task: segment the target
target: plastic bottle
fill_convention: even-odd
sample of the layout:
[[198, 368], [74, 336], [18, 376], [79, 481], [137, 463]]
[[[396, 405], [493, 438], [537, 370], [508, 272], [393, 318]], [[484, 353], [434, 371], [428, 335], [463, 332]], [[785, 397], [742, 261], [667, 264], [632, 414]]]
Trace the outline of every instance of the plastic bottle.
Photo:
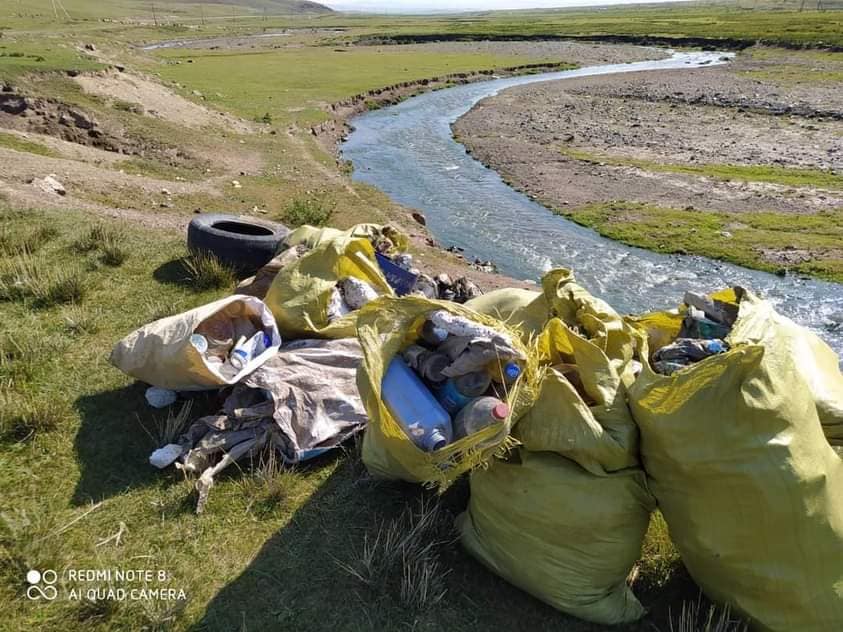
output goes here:
[[271, 340], [268, 334], [262, 331], [258, 331], [248, 339], [244, 336], [240, 337], [231, 352], [229, 359], [229, 363], [240, 372], [251, 360], [258, 356], [271, 345]]
[[440, 449], [452, 441], [452, 427], [450, 417], [426, 386], [401, 358], [395, 357], [391, 362], [382, 381], [382, 399], [390, 412], [416, 446], [425, 451], [430, 452]]
[[504, 421], [510, 413], [509, 405], [494, 397], [480, 397], [469, 402], [459, 413], [455, 418], [453, 423], [454, 435], [455, 440], [475, 433], [489, 425]]
[[422, 378], [435, 385], [440, 385], [448, 378], [441, 373], [450, 363], [448, 357], [443, 354], [428, 350], [418, 345], [411, 345], [402, 354], [403, 358], [407, 364], [419, 374]]
[[482, 395], [487, 391], [491, 383], [491, 379], [487, 371], [478, 371], [448, 379], [441, 388], [437, 390], [436, 395], [439, 402], [445, 410], [452, 414], [456, 414], [459, 411], [473, 399]]
[[496, 361], [489, 364], [487, 369], [493, 382], [500, 384], [505, 384], [509, 385], [514, 383], [518, 378], [522, 371], [521, 367], [515, 362], [505, 362], [502, 367], [500, 363]]
[[199, 334], [194, 334], [190, 336], [190, 342], [198, 352], [204, 354], [208, 349], [208, 344], [207, 340], [203, 335]]
[[423, 326], [419, 337], [427, 344], [436, 347], [443, 343], [448, 336], [448, 331], [434, 325], [431, 321], [427, 320]]

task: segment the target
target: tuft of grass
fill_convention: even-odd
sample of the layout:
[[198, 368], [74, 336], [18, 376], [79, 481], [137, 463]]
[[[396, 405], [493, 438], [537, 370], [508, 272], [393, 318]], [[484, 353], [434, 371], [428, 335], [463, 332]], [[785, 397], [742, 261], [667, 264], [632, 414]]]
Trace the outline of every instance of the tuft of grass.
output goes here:
[[658, 510], [651, 515], [651, 519], [643, 545], [641, 558], [633, 570], [636, 581], [642, 583], [645, 587], [659, 589], [667, 585], [681, 567], [681, 559], [678, 551], [670, 538], [666, 521]]
[[99, 324], [102, 314], [101, 310], [95, 310], [89, 311], [77, 305], [71, 305], [63, 310], [62, 315], [64, 323], [64, 329], [68, 334], [75, 335], [87, 335], [96, 334], [99, 330], [100, 326]]
[[382, 521], [371, 539], [367, 533], [362, 550], [349, 560], [336, 562], [340, 568], [379, 595], [397, 590], [401, 604], [412, 611], [419, 612], [440, 602], [446, 595], [445, 578], [449, 571], [440, 564], [439, 549], [448, 542], [440, 537], [442, 515], [437, 502], [421, 498], [416, 510], [406, 507], [397, 518], [389, 521]]
[[10, 226], [3, 226], [0, 230], [0, 254], [7, 256], [12, 256], [26, 253], [33, 254], [46, 244], [54, 239], [59, 235], [58, 230], [50, 226], [41, 226], [33, 230], [28, 230], [19, 226], [14, 227]]
[[24, 251], [5, 263], [0, 272], [0, 301], [32, 301], [33, 307], [46, 308], [69, 303], [81, 303], [87, 290], [84, 273], [77, 267], [50, 267], [49, 262], [36, 259]]
[[217, 258], [209, 253], [199, 252], [193, 252], [183, 259], [183, 265], [193, 288], [197, 291], [202, 291], [214, 289], [223, 289], [232, 287], [236, 279], [234, 270], [223, 263]]
[[72, 243], [72, 248], [78, 252], [83, 253], [92, 252], [98, 250], [103, 242], [110, 238], [111, 233], [105, 225], [101, 224], [96, 224], [90, 228], [90, 230]]
[[106, 239], [104, 239], [100, 247], [101, 253], [100, 259], [103, 264], [112, 267], [117, 267], [121, 265], [125, 262], [129, 255], [128, 249], [124, 247], [122, 234], [114, 233], [109, 233]]
[[705, 611], [701, 596], [697, 601], [689, 602], [683, 602], [679, 615], [675, 617], [671, 616], [669, 623], [669, 632], [748, 632], [749, 628], [748, 624], [731, 616], [730, 606], [720, 607], [710, 604]]
[[70, 417], [68, 409], [64, 403], [47, 396], [29, 395], [16, 397], [4, 396], [0, 401], [0, 440], [18, 442], [29, 440], [37, 434], [53, 431], [66, 423]]
[[88, 232], [77, 239], [71, 245], [72, 249], [80, 253], [100, 252], [99, 260], [104, 264], [111, 267], [117, 267], [123, 264], [129, 256], [129, 251], [125, 246], [125, 234], [121, 231], [112, 229], [102, 224], [96, 224]]
[[284, 211], [283, 216], [284, 220], [293, 227], [297, 227], [302, 225], [321, 226], [325, 225], [332, 215], [334, 208], [324, 200], [313, 198], [297, 198], [290, 202]]

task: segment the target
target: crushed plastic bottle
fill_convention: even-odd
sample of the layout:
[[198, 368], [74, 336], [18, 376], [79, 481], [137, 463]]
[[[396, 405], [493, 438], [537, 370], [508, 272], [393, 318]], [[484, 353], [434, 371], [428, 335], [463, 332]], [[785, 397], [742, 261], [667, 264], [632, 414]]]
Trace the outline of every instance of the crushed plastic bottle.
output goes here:
[[503, 422], [509, 416], [510, 410], [509, 405], [494, 397], [479, 397], [467, 403], [457, 415], [453, 421], [454, 439], [455, 440], [471, 435], [491, 424]]
[[271, 345], [271, 339], [269, 335], [262, 331], [257, 331], [249, 339], [242, 335], [232, 350], [229, 359], [229, 363], [238, 371], [242, 370], [247, 364], [257, 357]]
[[502, 363], [494, 361], [487, 366], [487, 370], [493, 382], [500, 384], [510, 385], [515, 383], [522, 372], [521, 367], [515, 362], [510, 362]]
[[371, 285], [361, 280], [354, 277], [348, 277], [338, 282], [342, 296], [345, 302], [351, 310], [356, 310], [361, 308], [369, 302], [378, 298], [378, 294]]
[[659, 349], [654, 355], [654, 361], [670, 361], [688, 364], [693, 362], [697, 362], [710, 356], [726, 352], [729, 348], [728, 344], [719, 339], [703, 339], [677, 338], [674, 342]]
[[408, 365], [400, 357], [395, 357], [389, 365], [381, 385], [383, 402], [407, 435], [418, 448], [430, 452], [440, 449], [450, 443], [453, 437], [451, 420], [448, 414], [437, 401], [435, 397]]

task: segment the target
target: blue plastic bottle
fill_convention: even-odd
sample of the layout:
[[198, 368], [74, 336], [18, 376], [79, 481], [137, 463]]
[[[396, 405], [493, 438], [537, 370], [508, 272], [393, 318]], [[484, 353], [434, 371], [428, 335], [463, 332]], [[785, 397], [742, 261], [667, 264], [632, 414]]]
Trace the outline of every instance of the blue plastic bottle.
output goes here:
[[382, 398], [389, 411], [402, 427], [406, 434], [420, 449], [430, 452], [440, 449], [452, 441], [453, 436], [450, 416], [442, 407], [421, 380], [400, 357], [395, 357], [391, 362], [382, 381]]

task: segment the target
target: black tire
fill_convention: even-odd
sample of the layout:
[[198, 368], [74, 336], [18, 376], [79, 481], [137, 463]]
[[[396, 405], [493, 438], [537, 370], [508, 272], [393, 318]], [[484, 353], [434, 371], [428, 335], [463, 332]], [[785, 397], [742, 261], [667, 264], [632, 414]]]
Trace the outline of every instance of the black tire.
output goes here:
[[209, 253], [241, 273], [253, 273], [268, 262], [275, 256], [281, 242], [290, 231], [281, 224], [240, 216], [217, 214], [204, 214], [196, 217], [191, 221], [188, 227], [187, 246], [191, 251]]

